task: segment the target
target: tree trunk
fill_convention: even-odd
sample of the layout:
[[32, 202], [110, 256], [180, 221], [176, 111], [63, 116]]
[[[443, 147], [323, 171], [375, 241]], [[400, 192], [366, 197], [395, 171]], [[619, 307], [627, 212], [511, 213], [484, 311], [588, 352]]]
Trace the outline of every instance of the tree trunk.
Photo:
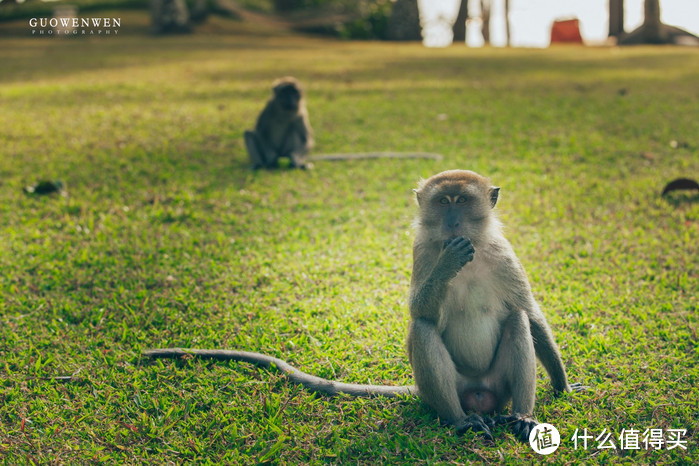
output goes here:
[[490, 27], [491, 7], [490, 0], [480, 0], [481, 10], [482, 28], [481, 30], [485, 45], [490, 45]]
[[609, 12], [609, 37], [619, 37], [624, 34], [624, 0], [609, 0], [608, 6]]
[[623, 45], [650, 44], [666, 44], [699, 45], [699, 37], [692, 34], [679, 28], [663, 24], [660, 20], [660, 5], [659, 0], [645, 0], [644, 5], [644, 22], [640, 27], [628, 34], [620, 37], [618, 44]]
[[150, 0], [151, 24], [151, 32], [155, 34], [178, 33], [191, 32], [189, 11], [184, 0]]
[[207, 18], [209, 14], [209, 8], [207, 0], [193, 0], [193, 5], [190, 14], [190, 18], [193, 23], [199, 23], [204, 22]]
[[509, 0], [505, 0], [504, 6], [505, 12], [505, 25], [506, 45], [508, 48], [511, 44], [511, 38], [510, 19], [509, 12], [510, 4]]
[[417, 0], [397, 0], [393, 6], [387, 25], [387, 36], [389, 40], [402, 41], [418, 41], [422, 40], [422, 35], [418, 4]]
[[466, 22], [468, 18], [468, 0], [461, 0], [457, 17], [454, 23], [452, 28], [453, 32], [453, 42], [465, 43], [466, 39]]
[[659, 0], [645, 0], [644, 5], [644, 21], [643, 25], [648, 28], [647, 34], [650, 36], [660, 37], [660, 32], [661, 21], [660, 18], [660, 7]]
[[293, 0], [273, 0], [274, 10], [279, 13], [287, 12], [293, 10], [296, 2]]

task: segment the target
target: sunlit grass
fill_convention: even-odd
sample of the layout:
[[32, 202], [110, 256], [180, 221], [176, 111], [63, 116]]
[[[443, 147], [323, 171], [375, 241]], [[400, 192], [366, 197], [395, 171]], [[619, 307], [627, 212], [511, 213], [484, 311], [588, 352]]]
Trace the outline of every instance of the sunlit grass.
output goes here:
[[[489, 176], [502, 188], [498, 211], [559, 342], [571, 379], [593, 387], [586, 393], [554, 399], [545, 373], [540, 373], [535, 416], [558, 427], [564, 442], [552, 459], [557, 462], [695, 463], [698, 386], [697, 316], [699, 209], [688, 197], [659, 198], [664, 183], [678, 176], [698, 177], [697, 50], [681, 48], [505, 50], [425, 49], [418, 45], [340, 42], [292, 36], [270, 37], [216, 18], [198, 35], [152, 39], [134, 32], [109, 40], [6, 39], [0, 51], [0, 329], [0, 453], [6, 463], [163, 462], [394, 462], [538, 461], [540, 457], [502, 430], [492, 446], [469, 434], [459, 438], [417, 400], [325, 399], [292, 386], [280, 375], [233, 363], [142, 361], [141, 350], [165, 346], [240, 348], [273, 354], [319, 376], [364, 383], [412, 383], [404, 346], [414, 207], [412, 190], [418, 179], [448, 168], [469, 168]], [[241, 138], [268, 97], [273, 78], [293, 74], [305, 82], [319, 152], [415, 150], [443, 153], [444, 160], [318, 162], [312, 171], [249, 172]], [[631, 451], [574, 450], [570, 438], [577, 427], [599, 435], [603, 429], [686, 428], [689, 450]], [[29, 197], [21, 188], [42, 179], [60, 179], [67, 185], [68, 197]], [[147, 18], [129, 12], [122, 23], [145, 29]], [[51, 378], [74, 374], [69, 384]]]

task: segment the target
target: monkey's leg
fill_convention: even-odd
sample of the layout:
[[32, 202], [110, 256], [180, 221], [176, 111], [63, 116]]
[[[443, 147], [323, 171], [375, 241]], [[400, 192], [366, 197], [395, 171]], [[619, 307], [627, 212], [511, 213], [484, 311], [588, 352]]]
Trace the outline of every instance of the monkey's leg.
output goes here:
[[274, 168], [278, 168], [279, 164], [279, 155], [276, 150], [272, 148], [269, 144], [262, 142], [261, 146], [262, 148], [263, 159], [265, 164], [265, 168], [273, 169]]
[[302, 169], [309, 168], [306, 157], [308, 150], [304, 137], [297, 131], [293, 131], [288, 135], [283, 153], [288, 156], [291, 162], [291, 166]]
[[419, 318], [412, 322], [408, 341], [410, 357], [416, 384], [423, 400], [434, 409], [442, 420], [456, 427], [459, 433], [469, 430], [480, 432], [487, 438], [492, 440], [492, 435], [486, 422], [478, 414], [467, 417], [462, 408], [457, 389], [457, 372], [454, 364], [439, 334], [435, 325], [424, 319]]
[[[538, 424], [532, 417], [535, 401], [536, 377], [536, 358], [527, 315], [523, 312], [514, 310], [503, 325], [503, 329], [491, 376], [497, 380], [504, 381], [510, 391], [512, 399], [512, 416], [500, 416], [495, 420], [497, 424], [505, 423], [510, 425], [515, 435], [519, 440], [524, 442], [528, 441], [530, 431]], [[502, 395], [503, 402], [510, 397]]]
[[[570, 392], [571, 388], [568, 383], [567, 377], [564, 365], [561, 358], [560, 352], [549, 327], [543, 315], [538, 307], [531, 314], [529, 318], [530, 324], [531, 334], [533, 338], [536, 355], [539, 359], [549, 375], [554, 389], [559, 392]], [[575, 385], [577, 390], [579, 385]]]
[[267, 168], [276, 168], [278, 165], [278, 158], [275, 150], [260, 137], [256, 132], [247, 130], [244, 134], [246, 146], [252, 165], [252, 169]]
[[249, 130], [245, 130], [244, 137], [246, 147], [250, 160], [253, 169], [257, 169], [262, 168], [266, 166], [265, 160], [262, 151], [261, 152], [258, 138], [255, 132]]

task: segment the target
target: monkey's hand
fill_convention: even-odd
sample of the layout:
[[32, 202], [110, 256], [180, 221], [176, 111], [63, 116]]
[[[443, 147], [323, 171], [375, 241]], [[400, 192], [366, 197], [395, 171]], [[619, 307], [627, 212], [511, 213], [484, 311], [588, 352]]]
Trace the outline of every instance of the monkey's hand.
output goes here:
[[438, 270], [446, 275], [448, 279], [455, 277], [462, 268], [469, 262], [473, 260], [475, 250], [469, 238], [457, 237], [450, 240], [445, 241], [437, 263]]
[[503, 424], [507, 425], [511, 428], [513, 433], [518, 440], [525, 443], [528, 442], [530, 433], [538, 423], [535, 419], [529, 416], [512, 415], [508, 416], [497, 416], [494, 420], [495, 425], [499, 425]]
[[461, 423], [456, 426], [457, 433], [461, 435], [462, 434], [469, 430], [480, 435], [490, 442], [493, 438], [490, 428], [493, 427], [493, 421], [489, 418], [484, 418], [476, 414], [470, 416]]

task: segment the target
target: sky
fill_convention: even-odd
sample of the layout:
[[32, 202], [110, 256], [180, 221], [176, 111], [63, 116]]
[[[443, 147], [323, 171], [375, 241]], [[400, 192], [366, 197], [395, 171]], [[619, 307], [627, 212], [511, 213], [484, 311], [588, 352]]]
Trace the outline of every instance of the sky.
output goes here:
[[[608, 36], [608, 0], [510, 0], [510, 18], [512, 41], [512, 46], [533, 47], [545, 47], [549, 44], [551, 24], [555, 19], [577, 17], [580, 21], [581, 33], [584, 41], [591, 44], [602, 43]], [[443, 46], [451, 43], [451, 33], [449, 23], [455, 18], [459, 0], [418, 0], [424, 27], [425, 45], [432, 46]], [[699, 35], [699, 0], [660, 0], [662, 22], [679, 27]], [[492, 0], [491, 23], [491, 44], [497, 46], [505, 46], [504, 0]], [[643, 0], [625, 0], [625, 31], [630, 32], [643, 22]], [[482, 45], [482, 37], [480, 33], [480, 23], [477, 19], [469, 22], [467, 43], [472, 46]], [[469, 0], [470, 16], [479, 16], [479, 0]], [[440, 15], [449, 21], [439, 21]]]

